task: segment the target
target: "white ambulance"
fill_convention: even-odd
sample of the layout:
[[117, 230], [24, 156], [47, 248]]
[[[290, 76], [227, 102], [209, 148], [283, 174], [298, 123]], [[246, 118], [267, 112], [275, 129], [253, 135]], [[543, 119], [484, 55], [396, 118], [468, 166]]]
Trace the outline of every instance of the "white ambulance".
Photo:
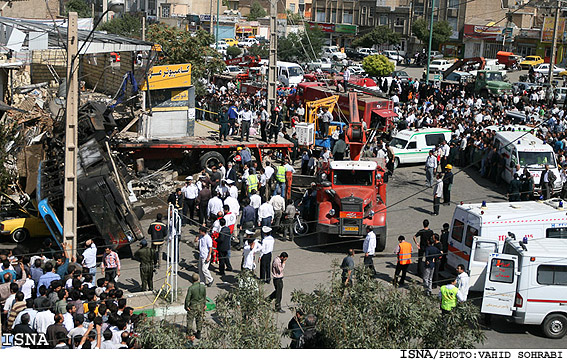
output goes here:
[[508, 238], [505, 242], [501, 253], [490, 254], [488, 261], [488, 268], [485, 278], [481, 313], [506, 316], [508, 320], [519, 324], [540, 325], [545, 335], [550, 338], [558, 339], [563, 337], [567, 332], [567, 240], [549, 239], [550, 238], [515, 240]]
[[451, 130], [440, 128], [424, 128], [420, 129], [406, 129], [398, 132], [391, 140], [390, 145], [393, 149], [395, 155], [394, 164], [395, 169], [401, 164], [416, 163], [425, 163], [429, 154], [429, 151], [432, 150], [444, 140], [449, 143], [452, 135]]
[[521, 173], [526, 167], [533, 177], [535, 191], [540, 190], [539, 186], [541, 174], [547, 163], [550, 169], [556, 176], [556, 180], [553, 188], [555, 192], [560, 191], [562, 187], [562, 183], [556, 161], [556, 156], [552, 147], [531, 133], [525, 131], [523, 127], [516, 126], [510, 130], [496, 132], [494, 141], [499, 153], [506, 161], [505, 168], [501, 176], [509, 184], [513, 178], [518, 163], [521, 167]]
[[[544, 202], [534, 201], [473, 204], [465, 204], [456, 206], [452, 220], [449, 235], [449, 246], [447, 262], [450, 267], [455, 268], [461, 263], [469, 270], [471, 290], [476, 291], [482, 291], [488, 256], [493, 253], [501, 252], [506, 238], [512, 233], [520, 240], [524, 237], [532, 238], [554, 238], [567, 239], [567, 204], [563, 207], [563, 201], [559, 199], [551, 199]], [[475, 242], [474, 236], [480, 236], [493, 240]]]

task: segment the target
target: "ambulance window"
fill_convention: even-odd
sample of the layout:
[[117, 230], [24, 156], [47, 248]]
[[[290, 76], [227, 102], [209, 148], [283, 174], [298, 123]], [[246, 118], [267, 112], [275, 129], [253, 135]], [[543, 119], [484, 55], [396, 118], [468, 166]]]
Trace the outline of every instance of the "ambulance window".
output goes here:
[[412, 141], [411, 143], [410, 141], [407, 147], [407, 149], [415, 149], [417, 148], [416, 141]]
[[440, 144], [442, 140], [444, 140], [445, 139], [443, 134], [427, 134], [425, 135], [426, 145], [429, 146], [435, 146]]
[[469, 247], [472, 247], [472, 243], [473, 239], [474, 236], [478, 236], [478, 230], [475, 228], [469, 225], [467, 228], [467, 231], [465, 241], [465, 245]]
[[566, 239], [567, 237], [567, 228], [563, 227], [564, 228], [550, 228], [546, 229], [546, 237], [549, 238], [553, 238]]
[[538, 284], [545, 285], [567, 285], [567, 266], [563, 265], [540, 265], [537, 270], [537, 280]]
[[491, 281], [505, 283], [513, 283], [514, 279], [514, 261], [506, 259], [497, 259], [493, 259], [491, 264], [489, 280]]
[[487, 263], [489, 259], [490, 254], [498, 252], [497, 251], [497, 244], [492, 242], [483, 242], [479, 241], [476, 243], [475, 250], [474, 261]]
[[458, 220], [454, 220], [453, 227], [451, 235], [452, 239], [453, 239], [459, 242], [462, 242], [463, 233], [464, 227], [464, 223]]

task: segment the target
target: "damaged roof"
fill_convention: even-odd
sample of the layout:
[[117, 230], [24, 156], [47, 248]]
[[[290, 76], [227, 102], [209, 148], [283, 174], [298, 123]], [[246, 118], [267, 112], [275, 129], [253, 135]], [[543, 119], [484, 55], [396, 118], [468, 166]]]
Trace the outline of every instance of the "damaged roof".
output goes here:
[[[67, 31], [66, 22], [62, 24], [46, 23], [31, 20], [14, 18], [0, 17], [0, 45], [5, 51], [8, 49], [16, 51], [29, 50], [65, 49], [67, 40]], [[79, 29], [79, 49], [82, 49], [80, 54], [91, 54], [115, 52], [142, 51], [149, 51], [153, 44], [145, 41], [97, 31], [92, 32]], [[86, 41], [88, 41], [88, 45], [82, 46]]]

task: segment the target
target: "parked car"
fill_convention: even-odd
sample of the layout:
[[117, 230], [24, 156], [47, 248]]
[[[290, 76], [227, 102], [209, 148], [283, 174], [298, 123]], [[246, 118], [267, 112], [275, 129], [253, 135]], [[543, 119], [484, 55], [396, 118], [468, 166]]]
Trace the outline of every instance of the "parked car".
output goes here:
[[430, 72], [433, 71], [444, 71], [448, 69], [448, 68], [452, 66], [453, 62], [443, 59], [436, 59], [430, 62]]
[[365, 56], [365, 55], [354, 49], [350, 48], [346, 48], [345, 51], [347, 58], [354, 60], [362, 60]]
[[557, 87], [559, 88], [555, 88], [554, 94], [556, 102], [564, 103], [567, 93], [567, 87]]
[[224, 40], [227, 44], [229, 46], [238, 46], [238, 44], [239, 42], [233, 38], [223, 38], [225, 39], [221, 39]]
[[50, 232], [35, 206], [31, 201], [27, 203], [25, 207], [19, 205], [5, 194], [2, 194], [2, 222], [0, 222], [0, 234], [9, 237], [13, 242], [20, 243], [27, 241], [31, 238], [42, 237], [47, 237], [52, 236]]
[[532, 56], [527, 56], [521, 63], [520, 61], [520, 65], [522, 69], [528, 69], [533, 66], [536, 66], [545, 62], [543, 58], [539, 56], [531, 55]]
[[402, 81], [403, 82], [408, 82], [410, 78], [410, 77], [407, 72], [406, 72], [402, 70], [399, 70], [392, 72], [391, 77], [396, 77]]
[[525, 82], [517, 82], [512, 85], [515, 93], [526, 90], [527, 91], [540, 87], [541, 86], [535, 83]]
[[562, 78], [564, 80], [562, 81], [567, 81], [567, 70], [566, 70], [559, 72], [558, 76]]
[[430, 54], [431, 58], [434, 59], [443, 59], [444, 55], [440, 52], [438, 51], [431, 51]]
[[[542, 73], [546, 76], [549, 72], [550, 68], [550, 64], [548, 63], [542, 63], [533, 68], [536, 73]], [[564, 72], [566, 68], [562, 68], [555, 66], [557, 65], [553, 65], [553, 74], [555, 75], [559, 75], [559, 73]]]
[[324, 70], [332, 68], [332, 64], [329, 58], [322, 58], [317, 60], [316, 60], [307, 64], [306, 65], [305, 67], [307, 71], [314, 71], [318, 69]]
[[358, 51], [359, 53], [363, 54], [364, 57], [370, 55], [375, 55], [379, 53], [375, 50], [371, 48], [359, 48]]
[[367, 73], [364, 70], [361, 66], [349, 66], [348, 68], [351, 74], [354, 75], [366, 76]]
[[398, 62], [403, 62], [405, 59], [398, 51], [394, 50], [386, 50], [382, 52], [388, 59], [394, 60]]
[[259, 41], [254, 38], [246, 38], [238, 43], [238, 47], [243, 48], [245, 48], [250, 47], [254, 45], [259, 45]]
[[347, 55], [345, 53], [341, 52], [338, 46], [323, 46], [322, 49], [322, 55], [334, 60], [339, 60], [346, 59]]

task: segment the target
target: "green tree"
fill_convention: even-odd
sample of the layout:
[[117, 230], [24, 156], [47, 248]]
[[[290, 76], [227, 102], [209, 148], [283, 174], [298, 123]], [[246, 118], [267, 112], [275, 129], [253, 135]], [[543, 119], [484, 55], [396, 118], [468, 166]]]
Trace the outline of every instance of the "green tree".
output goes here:
[[484, 335], [479, 326], [479, 311], [471, 302], [461, 303], [447, 315], [441, 315], [438, 298], [426, 296], [421, 286], [411, 286], [409, 291], [397, 289], [369, 276], [366, 270], [360, 269], [355, 270], [356, 281], [350, 289], [345, 290], [341, 283], [340, 270], [335, 262], [332, 280], [329, 286], [323, 286], [311, 294], [296, 290], [292, 294], [292, 301], [306, 313], [313, 313], [318, 319], [316, 328], [321, 337], [319, 348], [380, 349], [387, 348], [410, 349], [439, 348], [474, 348], [475, 344], [484, 340]]
[[289, 33], [286, 38], [282, 37], [278, 38], [278, 58], [283, 61], [306, 62], [319, 58], [323, 44], [323, 34], [319, 28], [311, 29], [308, 26], [305, 30], [299, 33]]
[[399, 44], [400, 40], [400, 34], [393, 31], [387, 26], [377, 26], [370, 32], [354, 40], [353, 46], [358, 47], [363, 47], [370, 48], [376, 45], [395, 45]]
[[136, 38], [141, 39], [141, 31], [142, 27], [140, 18], [126, 13], [119, 17], [118, 16], [106, 22], [99, 24], [98, 29], [102, 31], [127, 37]]
[[294, 13], [290, 10], [287, 10], [286, 13], [288, 22], [292, 25], [298, 25], [303, 22], [303, 17], [298, 13]]
[[228, 57], [229, 56], [230, 58], [234, 58], [239, 56], [242, 52], [242, 51], [239, 47], [235, 46], [229, 46], [226, 51]]
[[205, 337], [200, 343], [198, 347], [208, 349], [240, 349], [272, 349], [281, 348], [281, 333], [278, 328], [277, 320], [264, 292], [262, 283], [253, 276], [238, 276], [238, 286], [230, 292], [219, 295], [216, 299], [216, 319], [218, 323], [209, 322], [205, 323]]
[[63, 15], [68, 16], [69, 12], [77, 12], [79, 18], [88, 18], [92, 17], [92, 12], [91, 8], [88, 3], [84, 0], [69, 0], [65, 5], [65, 11]]
[[252, 4], [250, 8], [250, 12], [246, 19], [249, 21], [254, 21], [267, 15], [266, 11], [260, 3], [256, 0]]
[[362, 64], [363, 69], [371, 76], [381, 77], [386, 76], [390, 74], [395, 70], [395, 66], [393, 62], [389, 61], [384, 55], [372, 55], [364, 58]]
[[248, 48], [248, 54], [252, 56], [257, 56], [261, 58], [262, 59], [264, 59], [268, 58], [269, 54], [269, 50], [268, 46], [264, 45], [254, 45]]
[[135, 339], [143, 349], [178, 349], [189, 348], [193, 345], [187, 338], [186, 334], [182, 332], [181, 328], [178, 325], [170, 323], [166, 320], [156, 321], [143, 316], [143, 318], [137, 327], [136, 331], [138, 332]]
[[199, 30], [193, 34], [176, 27], [172, 27], [162, 24], [153, 24], [148, 27], [147, 40], [162, 46], [162, 53], [157, 61], [157, 65], [164, 64], [192, 63], [192, 78], [195, 85], [197, 94], [202, 94], [204, 90], [201, 85], [197, 80], [207, 78], [207, 76], [219, 73], [225, 68], [225, 64], [220, 53], [209, 46], [214, 42], [214, 36], [204, 30]]
[[[448, 41], [453, 32], [450, 24], [446, 21], [441, 21], [439, 22], [435, 22], [433, 26], [432, 43], [432, 50], [439, 49], [440, 45]], [[415, 21], [412, 25], [412, 32], [423, 44], [428, 44], [429, 40], [429, 24], [427, 20], [422, 18]]]

